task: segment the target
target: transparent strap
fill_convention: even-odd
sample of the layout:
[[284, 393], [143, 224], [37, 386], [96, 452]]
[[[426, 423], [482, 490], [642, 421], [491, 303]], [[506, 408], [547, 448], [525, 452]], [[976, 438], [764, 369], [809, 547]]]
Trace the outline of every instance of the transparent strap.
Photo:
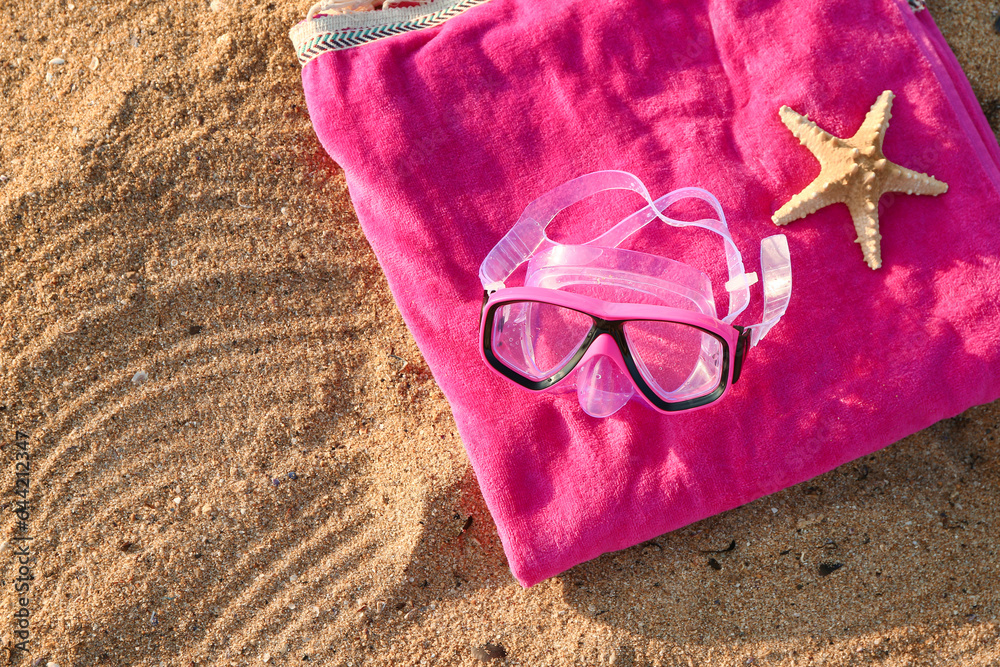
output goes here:
[[[725, 286], [729, 294], [729, 312], [722, 322], [731, 323], [749, 304], [749, 288], [757, 279], [756, 273], [746, 274], [740, 253], [729, 232], [721, 205], [711, 193], [699, 188], [684, 188], [668, 193], [654, 202], [642, 182], [634, 175], [621, 171], [598, 171], [574, 179], [544, 194], [529, 204], [518, 221], [487, 256], [480, 268], [480, 278], [484, 288], [488, 291], [504, 288], [504, 282], [520, 265], [536, 254], [560, 244], [548, 238], [545, 230], [559, 212], [589, 196], [605, 190], [618, 189], [630, 190], [641, 195], [648, 202], [646, 206], [627, 217], [611, 229], [586, 244], [607, 247], [616, 247], [651, 221], [657, 218], [674, 227], [699, 227], [720, 235], [724, 241], [729, 278]], [[693, 221], [681, 221], [666, 216], [661, 212], [678, 201], [687, 198], [696, 198], [708, 204], [716, 214], [718, 218]]]
[[761, 323], [750, 326], [751, 332], [751, 347], [755, 346], [780, 319], [786, 311], [790, 299], [792, 280], [789, 246], [785, 234], [778, 234], [763, 239], [761, 243], [761, 266], [763, 277], [764, 300], [763, 319]]

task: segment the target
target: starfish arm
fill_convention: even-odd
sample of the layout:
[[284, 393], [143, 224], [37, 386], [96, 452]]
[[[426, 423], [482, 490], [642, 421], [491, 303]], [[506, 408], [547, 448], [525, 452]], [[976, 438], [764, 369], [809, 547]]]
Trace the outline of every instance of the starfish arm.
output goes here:
[[836, 188], [837, 183], [832, 183], [828, 175], [822, 172], [819, 176], [803, 190], [795, 195], [772, 215], [772, 221], [778, 225], [784, 225], [799, 219], [828, 205], [843, 201], [842, 193]]
[[908, 194], [931, 195], [937, 195], [945, 193], [948, 188], [946, 184], [927, 174], [914, 171], [894, 164], [889, 165], [883, 187], [884, 192], [899, 192]]
[[819, 156], [824, 151], [824, 147], [831, 145], [837, 146], [843, 145], [843, 141], [820, 128], [806, 117], [799, 114], [787, 106], [782, 106], [779, 112], [780, 118], [792, 133], [799, 139], [801, 144], [807, 147], [814, 155]]
[[891, 111], [894, 94], [886, 89], [877, 99], [868, 112], [862, 125], [851, 140], [852, 144], [860, 147], [869, 146], [874, 147], [872, 154], [877, 151], [881, 156], [884, 135], [891, 117]]
[[868, 203], [856, 204], [858, 205], [849, 204], [849, 208], [857, 234], [856, 242], [861, 245], [865, 262], [873, 269], [878, 269], [881, 265], [880, 241], [879, 224], [877, 205], [872, 205]]

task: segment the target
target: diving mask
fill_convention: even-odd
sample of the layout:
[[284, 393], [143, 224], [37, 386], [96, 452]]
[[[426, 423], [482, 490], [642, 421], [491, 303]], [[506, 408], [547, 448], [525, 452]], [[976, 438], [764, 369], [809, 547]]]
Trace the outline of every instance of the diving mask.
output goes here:
[[[758, 281], [756, 273], [745, 273], [740, 253], [729, 233], [721, 206], [714, 196], [700, 188], [681, 188], [654, 201], [636, 176], [622, 171], [599, 171], [571, 180], [536, 199], [484, 260], [479, 273], [485, 291], [480, 326], [481, 354], [488, 365], [500, 375], [531, 391], [557, 391], [575, 388], [582, 410], [594, 417], [609, 417], [635, 397], [662, 413], [701, 408], [721, 398], [739, 378], [748, 349], [756, 345], [785, 312], [791, 293], [791, 271], [787, 239], [779, 233], [760, 242], [764, 295], [764, 317], [760, 323], [745, 327], [731, 324], [749, 303], [749, 287]], [[717, 316], [710, 278], [693, 266], [663, 257], [616, 247], [655, 218], [675, 227], [700, 227], [723, 237], [728, 273], [729, 311], [722, 319]], [[587, 244], [565, 245], [549, 240], [544, 231], [559, 211], [591, 195], [609, 189], [630, 189], [643, 197], [648, 204]], [[690, 222], [672, 219], [662, 213], [672, 204], [691, 197], [709, 205], [717, 217]], [[524, 287], [505, 287], [504, 282], [526, 260], [528, 264]]]

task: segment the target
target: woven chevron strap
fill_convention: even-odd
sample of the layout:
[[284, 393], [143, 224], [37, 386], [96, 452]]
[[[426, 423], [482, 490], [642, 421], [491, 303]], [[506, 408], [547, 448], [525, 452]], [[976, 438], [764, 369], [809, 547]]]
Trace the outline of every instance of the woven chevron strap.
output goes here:
[[308, 18], [294, 27], [290, 32], [299, 62], [303, 66], [311, 60], [328, 51], [347, 49], [406, 32], [424, 29], [440, 25], [452, 18], [489, 0], [436, 0], [419, 6], [393, 8], [381, 10], [328, 15], [319, 14]]

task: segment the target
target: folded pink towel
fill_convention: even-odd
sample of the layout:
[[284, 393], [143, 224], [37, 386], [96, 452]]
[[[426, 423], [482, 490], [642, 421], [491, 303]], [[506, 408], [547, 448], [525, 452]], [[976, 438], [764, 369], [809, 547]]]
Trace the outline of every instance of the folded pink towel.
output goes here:
[[[402, 315], [453, 409], [453, 414], [515, 576], [526, 587], [608, 551], [621, 549], [821, 474], [1000, 394], [1000, 150], [954, 57], [925, 10], [915, 11], [904, 0], [669, 0], [436, 0], [423, 6], [314, 18], [293, 28], [309, 110], [322, 145], [344, 170], [358, 218], [383, 268]], [[483, 292], [476, 273], [484, 257], [536, 196], [576, 176], [605, 168], [635, 173], [656, 197], [681, 186], [701, 186], [719, 197], [749, 271], [759, 270], [756, 248], [764, 235], [787, 233], [795, 278], [786, 316], [748, 356], [742, 377], [724, 400], [702, 411], [664, 416], [633, 402], [607, 420], [589, 418], [572, 398], [529, 393], [494, 375], [480, 359], [477, 333]], [[769, 217], [819, 173], [819, 164], [779, 120], [779, 106], [788, 105], [839, 137], [852, 136], [879, 93], [888, 89], [897, 93], [883, 150], [890, 161], [930, 174], [950, 185], [943, 196], [886, 196], [881, 201], [882, 269], [865, 266], [847, 208], [838, 203], [779, 230]], [[706, 266], [722, 265], [717, 240], [707, 233], [685, 250], [685, 258]], [[677, 258], [666, 227], [638, 234], [634, 248]], [[758, 322], [762, 298], [759, 291], [736, 324]], [[571, 233], [578, 218], [568, 217], [561, 228]], [[630, 213], [642, 203], [623, 194]]]

